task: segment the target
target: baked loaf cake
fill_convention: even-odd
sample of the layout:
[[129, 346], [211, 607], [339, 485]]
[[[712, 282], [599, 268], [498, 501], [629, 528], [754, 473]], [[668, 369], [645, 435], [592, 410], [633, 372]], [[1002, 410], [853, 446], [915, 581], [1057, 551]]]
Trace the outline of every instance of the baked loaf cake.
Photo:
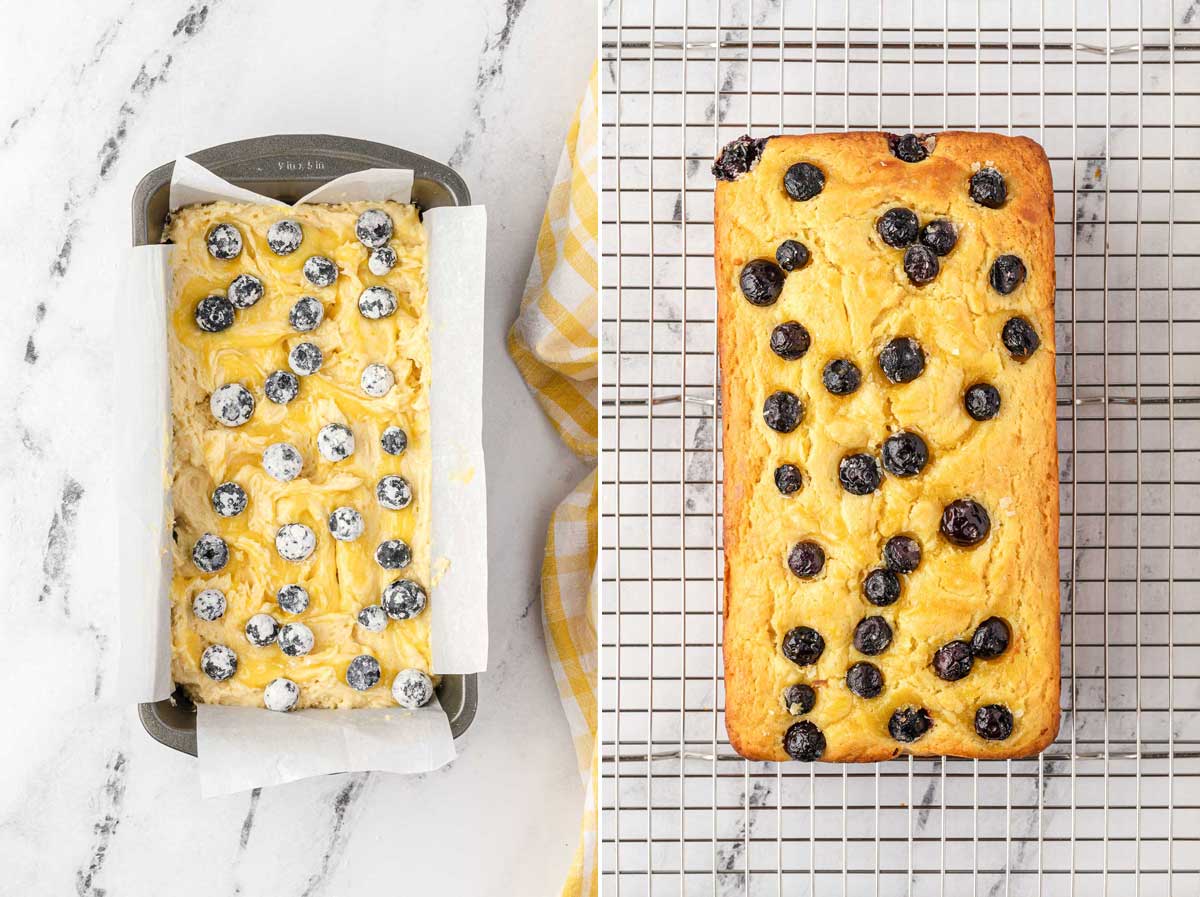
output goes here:
[[1055, 419], [1053, 193], [1047, 158], [1030, 139], [948, 131], [924, 136], [854, 133], [738, 139], [716, 161], [715, 227], [724, 435], [725, 667], [727, 728], [732, 746], [747, 759], [873, 761], [904, 754], [996, 758], [1034, 755], [1055, 739], [1059, 718], [1058, 500]]
[[173, 216], [166, 237], [175, 244], [169, 328], [174, 464], [173, 678], [198, 702], [264, 706], [276, 710], [310, 707], [420, 706], [432, 696], [427, 595], [430, 573], [429, 343], [426, 310], [426, 237], [415, 207], [390, 202], [280, 207], [221, 202], [182, 209]]

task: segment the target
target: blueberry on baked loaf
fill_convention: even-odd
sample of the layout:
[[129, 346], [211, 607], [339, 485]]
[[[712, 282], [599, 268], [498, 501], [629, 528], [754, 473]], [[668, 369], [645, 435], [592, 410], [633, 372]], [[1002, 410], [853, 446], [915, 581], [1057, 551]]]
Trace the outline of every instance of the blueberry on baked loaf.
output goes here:
[[936, 219], [929, 222], [921, 229], [919, 238], [920, 242], [939, 256], [945, 256], [949, 254], [956, 244], [958, 235], [956, 226], [948, 219]]
[[982, 383], [977, 383], [968, 388], [964, 395], [964, 405], [969, 415], [976, 421], [985, 421], [994, 418], [999, 412], [1001, 404], [1000, 392], [992, 384]]
[[824, 640], [819, 632], [809, 626], [799, 626], [791, 629], [786, 633], [781, 645], [781, 651], [785, 658], [800, 666], [814, 665], [824, 652], [825, 646]]
[[766, 140], [752, 138], [747, 135], [739, 137], [724, 147], [712, 166], [711, 170], [716, 180], [733, 181], [753, 170], [761, 157]]
[[888, 729], [891, 736], [897, 741], [904, 743], [913, 743], [929, 731], [933, 724], [933, 720], [927, 710], [923, 708], [903, 708], [895, 711], [889, 720]]
[[859, 697], [868, 699], [876, 697], [883, 692], [884, 678], [882, 673], [876, 665], [863, 661], [854, 664], [848, 669], [846, 677], [846, 684], [849, 691]]
[[862, 589], [864, 596], [869, 603], [876, 606], [887, 606], [896, 602], [901, 594], [901, 584], [899, 578], [893, 570], [878, 568], [870, 572], [864, 579]]
[[903, 162], [914, 163], [925, 161], [933, 151], [936, 145], [936, 137], [932, 135], [918, 135], [911, 132], [900, 136], [888, 134], [888, 142], [891, 153]]
[[774, 474], [774, 482], [781, 495], [791, 495], [801, 490], [803, 483], [801, 472], [797, 466], [788, 462], [777, 467]]
[[1004, 178], [996, 169], [984, 167], [978, 170], [971, 177], [969, 183], [969, 195], [973, 201], [988, 208], [997, 209], [1003, 205], [1007, 198], [1007, 186]]
[[824, 735], [816, 725], [805, 719], [790, 726], [785, 734], [783, 741], [784, 750], [790, 758], [804, 762], [810, 762], [818, 760], [824, 753], [826, 748], [826, 740]]
[[826, 181], [824, 172], [818, 166], [805, 162], [799, 162], [789, 167], [785, 173], [783, 181], [784, 191], [795, 201], [808, 201], [820, 194], [824, 189]]
[[1026, 278], [1026, 269], [1022, 260], [1014, 255], [1008, 254], [998, 256], [992, 264], [989, 274], [989, 281], [992, 287], [1002, 295], [1010, 295]]
[[787, 564], [792, 573], [799, 578], [807, 579], [816, 577], [824, 569], [825, 555], [823, 548], [815, 542], [809, 541], [800, 541], [793, 546], [788, 555]]
[[882, 654], [892, 642], [892, 629], [883, 617], [879, 616], [864, 617], [856, 626], [853, 635], [853, 645], [860, 653], [870, 656]]
[[809, 684], [799, 683], [788, 686], [784, 691], [782, 697], [784, 706], [790, 715], [799, 716], [807, 714], [814, 708], [816, 700], [816, 692]]
[[887, 210], [876, 222], [876, 231], [884, 242], [889, 246], [900, 249], [906, 248], [917, 241], [920, 231], [918, 219], [915, 213], [908, 209], [899, 207]]
[[945, 644], [936, 651], [933, 657], [933, 668], [938, 677], [946, 681], [956, 681], [966, 677], [971, 671], [973, 664], [973, 655], [971, 646], [966, 642], [957, 640]]
[[843, 489], [851, 494], [860, 496], [869, 494], [877, 490], [882, 482], [882, 474], [875, 458], [865, 453], [857, 453], [843, 457], [839, 463], [838, 476]]
[[765, 307], [774, 304], [782, 293], [786, 276], [782, 268], [768, 259], [756, 259], [747, 263], [742, 270], [739, 280], [741, 290], [747, 301], [754, 305]]
[[921, 561], [922, 553], [920, 543], [914, 538], [903, 535], [890, 537], [885, 545], [883, 553], [885, 563], [888, 569], [897, 573], [912, 573], [917, 569]]
[[1007, 738], [1012, 734], [1014, 722], [1012, 712], [1001, 704], [991, 704], [980, 707], [976, 712], [974, 720], [975, 731], [982, 738], [989, 740], [1002, 740]]
[[789, 272], [798, 270], [807, 265], [810, 259], [810, 253], [806, 246], [798, 241], [789, 239], [782, 242], [776, 249], [776, 260], [782, 270]]
[[803, 357], [811, 346], [811, 338], [806, 328], [797, 322], [793, 321], [787, 321], [776, 326], [772, 331], [770, 339], [770, 347], [777, 356], [785, 360], [793, 361]]
[[963, 547], [971, 547], [983, 541], [990, 531], [990, 518], [985, 508], [976, 501], [969, 499], [958, 499], [947, 505], [943, 512], [940, 525], [941, 532], [953, 544]]
[[770, 429], [780, 433], [789, 433], [796, 429], [803, 418], [804, 409], [800, 399], [791, 392], [780, 390], [768, 396], [764, 403], [763, 410], [764, 421]]
[[827, 363], [822, 372], [822, 381], [825, 387], [831, 394], [839, 396], [849, 395], [857, 391], [861, 383], [861, 373], [858, 367], [851, 361], [847, 359], [834, 359]]
[[1030, 357], [1040, 347], [1040, 340], [1032, 324], [1025, 318], [1018, 316], [1010, 319], [1006, 322], [1002, 330], [1002, 342], [1014, 359], [1022, 361]]
[[928, 463], [929, 455], [927, 447], [923, 439], [916, 433], [905, 431], [891, 435], [884, 443], [882, 450], [882, 463], [887, 472], [899, 477], [911, 477], [920, 473]]
[[981, 622], [970, 641], [974, 658], [991, 659], [998, 657], [1006, 651], [1010, 643], [1011, 633], [1008, 624], [1003, 620], [997, 617], [991, 617]]
[[888, 342], [881, 351], [878, 358], [879, 366], [889, 381], [895, 384], [906, 383], [916, 379], [923, 372], [925, 365], [925, 355], [919, 343], [911, 337], [899, 337]]

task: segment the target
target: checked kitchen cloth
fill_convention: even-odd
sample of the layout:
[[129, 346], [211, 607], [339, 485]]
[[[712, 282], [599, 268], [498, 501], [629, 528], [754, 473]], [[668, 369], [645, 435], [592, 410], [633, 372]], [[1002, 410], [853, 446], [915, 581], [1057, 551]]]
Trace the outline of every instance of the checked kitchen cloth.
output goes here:
[[[538, 237], [536, 251], [518, 316], [508, 335], [508, 350], [528, 385], [564, 441], [579, 457], [595, 462], [597, 456], [598, 170], [597, 115], [597, 67], [593, 67], [590, 82], [569, 130]], [[598, 894], [596, 789], [597, 785], [597, 641], [596, 637], [597, 477], [595, 469], [558, 505], [549, 526], [542, 572], [543, 623], [548, 653], [574, 741], [586, 793], [580, 840], [563, 893], [564, 897], [593, 897]]]

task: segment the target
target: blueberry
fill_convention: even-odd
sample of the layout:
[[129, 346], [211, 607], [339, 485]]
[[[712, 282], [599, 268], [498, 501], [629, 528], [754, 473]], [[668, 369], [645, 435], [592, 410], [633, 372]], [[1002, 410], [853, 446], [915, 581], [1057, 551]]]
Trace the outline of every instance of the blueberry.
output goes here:
[[931, 282], [935, 279], [939, 271], [939, 265], [937, 257], [932, 250], [923, 245], [917, 244], [909, 247], [905, 252], [903, 262], [904, 269], [909, 278], [910, 282], [917, 286], [922, 286]]
[[265, 471], [273, 478], [281, 482], [288, 482], [299, 476], [303, 467], [303, 458], [297, 449], [289, 443], [276, 443], [269, 445], [262, 453], [262, 464]]
[[827, 390], [834, 395], [842, 396], [854, 393], [859, 387], [861, 383], [861, 373], [858, 367], [851, 361], [847, 359], [835, 359], [828, 362], [825, 366], [822, 373], [822, 381]]
[[303, 274], [310, 283], [318, 287], [327, 287], [333, 284], [338, 276], [338, 267], [330, 258], [322, 256], [312, 256], [305, 261], [303, 268]]
[[240, 384], [224, 384], [214, 391], [210, 398], [210, 409], [213, 415], [219, 422], [228, 427], [238, 427], [249, 421], [255, 409], [255, 401], [253, 395]]
[[208, 622], [214, 622], [223, 616], [227, 608], [227, 600], [223, 592], [217, 589], [205, 589], [194, 597], [192, 606], [193, 614], [199, 619]]
[[952, 502], [945, 507], [941, 518], [940, 529], [943, 535], [953, 544], [964, 547], [974, 546], [986, 538], [990, 530], [990, 518], [985, 508], [975, 501], [968, 499], [959, 499]]
[[194, 565], [204, 573], [213, 573], [219, 571], [227, 565], [229, 558], [229, 550], [225, 541], [219, 536], [209, 533], [203, 533], [193, 546], [192, 557]]
[[785, 360], [797, 360], [805, 355], [811, 344], [811, 338], [806, 328], [794, 320], [778, 324], [772, 331], [770, 339], [770, 347], [777, 356]]
[[314, 374], [319, 370], [323, 363], [323, 354], [317, 346], [310, 342], [302, 342], [293, 347], [289, 352], [288, 361], [290, 367], [295, 374], [302, 376]]
[[385, 286], [369, 286], [361, 293], [358, 302], [358, 308], [362, 317], [371, 320], [378, 320], [394, 314], [398, 306], [396, 297], [392, 290]]
[[822, 654], [825, 647], [824, 639], [816, 630], [806, 626], [791, 628], [785, 635], [781, 645], [781, 651], [785, 658], [800, 666], [805, 666], [815, 664]]
[[365, 525], [362, 515], [355, 509], [347, 506], [343, 506], [333, 510], [328, 519], [328, 525], [330, 532], [334, 539], [344, 542], [356, 541], [363, 533]]
[[275, 404], [288, 404], [297, 397], [299, 389], [299, 379], [289, 371], [276, 370], [266, 378], [264, 390], [267, 398]]
[[969, 182], [969, 195], [973, 201], [986, 207], [996, 209], [1003, 205], [1007, 197], [1007, 190], [1005, 180], [997, 170], [990, 168], [982, 168], [972, 175]]
[[815, 705], [816, 695], [815, 690], [809, 685], [801, 683], [788, 686], [783, 693], [783, 703], [789, 714], [793, 716], [799, 716], [809, 713]]
[[921, 136], [911, 133], [907, 133], [901, 136], [889, 135], [889, 148], [893, 155], [907, 163], [916, 163], [925, 160], [929, 155], [932, 149], [932, 138], [927, 136]]
[[301, 244], [303, 237], [303, 232], [299, 223], [293, 220], [285, 219], [273, 223], [267, 230], [267, 244], [271, 251], [277, 255], [283, 256], [288, 255], [297, 250]]
[[234, 307], [240, 309], [250, 308], [258, 302], [264, 295], [264, 287], [261, 281], [253, 275], [244, 272], [233, 279], [227, 290], [227, 297]]
[[370, 363], [363, 369], [360, 379], [360, 387], [366, 395], [376, 398], [380, 398], [386, 395], [391, 390], [395, 383], [394, 373], [385, 365], [378, 363]]
[[925, 355], [919, 343], [911, 337], [900, 337], [892, 340], [884, 346], [878, 357], [879, 366], [889, 381], [895, 384], [906, 383], [916, 379], [923, 372], [925, 365]]
[[964, 395], [964, 405], [968, 414], [976, 421], [984, 421], [992, 419], [998, 414], [1001, 404], [1000, 392], [992, 385], [985, 383], [977, 383], [968, 388]]
[[392, 455], [399, 455], [403, 454], [407, 447], [408, 443], [407, 435], [404, 430], [396, 426], [390, 426], [385, 429], [381, 435], [381, 446], [386, 453]]
[[899, 477], [910, 477], [919, 474], [927, 464], [929, 456], [927, 447], [923, 439], [917, 434], [907, 431], [903, 431], [890, 436], [884, 443], [882, 449], [882, 463], [887, 472]]
[[278, 634], [279, 626], [276, 620], [268, 614], [260, 613], [252, 616], [247, 622], [245, 628], [245, 634], [248, 641], [255, 646], [264, 647], [275, 642]]
[[378, 502], [383, 508], [391, 510], [401, 510], [407, 507], [412, 501], [412, 489], [407, 480], [398, 475], [388, 475], [379, 480], [376, 487], [376, 494]]
[[393, 681], [391, 689], [392, 695], [397, 704], [407, 709], [417, 709], [426, 704], [432, 699], [434, 691], [432, 680], [422, 671], [415, 669], [406, 669], [400, 671]]
[[394, 249], [388, 245], [371, 250], [367, 263], [369, 272], [375, 275], [381, 277], [389, 273], [397, 263], [397, 255]]
[[1019, 360], [1024, 360], [1031, 356], [1040, 345], [1040, 340], [1034, 328], [1027, 319], [1019, 316], [1010, 319], [1006, 322], [1002, 330], [1002, 341], [1014, 359]]
[[382, 568], [392, 570], [402, 569], [408, 566], [411, 561], [412, 556], [410, 547], [404, 541], [397, 539], [383, 541], [379, 544], [374, 555], [376, 561]]
[[862, 589], [864, 596], [869, 603], [876, 606], [887, 606], [893, 604], [899, 599], [901, 592], [901, 584], [898, 576], [893, 570], [879, 568], [871, 571], [864, 579]]
[[291, 622], [280, 627], [277, 637], [277, 641], [282, 653], [288, 656], [300, 656], [307, 655], [313, 648], [315, 644], [315, 638], [313, 632], [306, 624], [299, 622]]
[[875, 698], [882, 692], [884, 683], [883, 676], [879, 668], [868, 662], [857, 662], [847, 670], [846, 683], [848, 690], [852, 693], [863, 698]]
[[764, 403], [763, 416], [768, 427], [777, 432], [788, 433], [796, 429], [803, 417], [803, 406], [799, 398], [792, 393], [785, 391], [777, 391], [769, 396]]
[[876, 222], [876, 231], [884, 242], [888, 245], [895, 248], [904, 248], [912, 244], [918, 239], [919, 231], [919, 222], [916, 214], [909, 209], [898, 207], [887, 210]]
[[882, 473], [876, 460], [870, 454], [858, 453], [843, 457], [839, 464], [839, 481], [846, 492], [860, 496], [872, 493], [880, 487], [882, 480]]
[[971, 646], [966, 641], [954, 640], [940, 647], [934, 654], [932, 663], [934, 670], [938, 677], [946, 681], [957, 681], [962, 679], [970, 673], [973, 662]]
[[825, 554], [823, 548], [817, 543], [810, 541], [802, 541], [797, 543], [791, 548], [787, 560], [787, 564], [792, 573], [796, 576], [803, 579], [813, 578], [820, 574], [825, 564]]
[[411, 579], [398, 579], [389, 584], [383, 591], [380, 604], [391, 619], [406, 620], [418, 616], [427, 606], [427, 595], [423, 587]]
[[885, 545], [883, 553], [885, 565], [888, 569], [897, 573], [912, 573], [917, 569], [921, 561], [922, 553], [920, 543], [914, 538], [903, 535], [898, 535], [890, 538]]
[[222, 517], [235, 517], [244, 512], [248, 503], [248, 497], [244, 489], [238, 484], [234, 482], [225, 482], [216, 487], [211, 497], [211, 504], [215, 512]]
[[201, 669], [205, 675], [218, 682], [228, 680], [236, 673], [238, 666], [238, 659], [236, 653], [224, 645], [215, 644], [207, 647], [201, 656], [200, 665]]
[[853, 636], [853, 644], [860, 653], [870, 656], [881, 654], [892, 643], [892, 629], [882, 616], [870, 616], [864, 618], [856, 625]]
[[282, 525], [278, 530], [275, 537], [276, 549], [281, 558], [291, 561], [304, 561], [314, 552], [316, 543], [316, 536], [307, 525], [296, 523]]
[[225, 223], [216, 225], [208, 231], [206, 241], [209, 254], [214, 258], [221, 260], [230, 260], [235, 258], [242, 252], [243, 244], [240, 232], [232, 225]]
[[360, 242], [369, 248], [378, 248], [387, 244], [393, 233], [393, 223], [389, 215], [381, 209], [371, 208], [361, 213], [356, 222], [355, 233]]
[[903, 708], [895, 711], [889, 720], [888, 729], [892, 738], [903, 743], [913, 743], [932, 728], [933, 722], [928, 711], [923, 708]]
[[310, 605], [310, 596], [306, 589], [298, 584], [287, 584], [278, 589], [276, 596], [276, 602], [283, 611], [293, 615], [303, 613]]
[[732, 181], [754, 169], [760, 159], [767, 139], [756, 139], [744, 135], [727, 144], [721, 151], [711, 168], [712, 173], [717, 180]]
[[197, 327], [202, 331], [210, 333], [221, 332], [231, 327], [234, 322], [234, 306], [226, 297], [218, 295], [211, 295], [201, 300], [195, 308], [194, 317]]
[[381, 632], [385, 630], [388, 624], [388, 617], [381, 605], [376, 604], [363, 607], [357, 615], [357, 623], [370, 632]]
[[324, 317], [324, 307], [319, 300], [311, 296], [303, 296], [291, 308], [289, 314], [289, 322], [292, 328], [299, 332], [308, 332], [314, 330], [322, 321]]
[[783, 181], [784, 189], [791, 198], [798, 201], [807, 201], [821, 193], [825, 185], [825, 176], [821, 169], [814, 165], [806, 162], [799, 162], [789, 167], [785, 173]]
[[1014, 255], [1001, 255], [996, 258], [991, 267], [989, 275], [989, 281], [993, 289], [1002, 295], [1011, 294], [1026, 278], [1026, 269], [1022, 260]]
[[783, 270], [773, 262], [765, 259], [755, 259], [746, 264], [739, 277], [739, 286], [746, 300], [755, 306], [764, 307], [772, 305], [776, 302], [782, 292], [786, 275]]
[[982, 738], [988, 740], [1005, 740], [1011, 735], [1014, 723], [1013, 716], [1010, 710], [1001, 704], [991, 704], [979, 707], [975, 713], [974, 722], [975, 731]]
[[802, 720], [791, 725], [784, 735], [783, 744], [784, 750], [791, 759], [803, 762], [812, 762], [817, 760], [824, 754], [826, 747], [826, 739], [820, 729], [814, 724], [806, 720]]
[[972, 651], [975, 657], [983, 659], [993, 659], [1003, 654], [1009, 646], [1011, 634], [1008, 624], [1003, 620], [997, 617], [990, 617], [981, 622], [974, 634], [971, 641]]
[[792, 464], [782, 464], [775, 469], [774, 476], [774, 482], [779, 492], [784, 495], [790, 495], [799, 491], [803, 486], [802, 476], [799, 468]]
[[776, 260], [780, 268], [787, 272], [798, 270], [807, 265], [810, 259], [810, 252], [804, 244], [791, 239], [781, 242], [776, 251]]
[[338, 423], [331, 423], [322, 427], [317, 436], [317, 443], [320, 454], [328, 461], [337, 462], [347, 459], [354, 454], [356, 448], [354, 435], [348, 426]]
[[922, 229], [919, 237], [920, 243], [932, 250], [937, 256], [945, 256], [955, 247], [957, 239], [957, 229], [953, 223], [946, 219], [936, 219], [926, 224]]
[[293, 681], [287, 678], [279, 677], [271, 681], [264, 689], [264, 706], [269, 710], [279, 712], [288, 712], [298, 703], [300, 692], [299, 686]]
[[347, 684], [356, 691], [366, 691], [374, 687], [379, 681], [381, 677], [381, 668], [377, 659], [369, 655], [363, 654], [352, 659], [347, 668], [345, 676]]

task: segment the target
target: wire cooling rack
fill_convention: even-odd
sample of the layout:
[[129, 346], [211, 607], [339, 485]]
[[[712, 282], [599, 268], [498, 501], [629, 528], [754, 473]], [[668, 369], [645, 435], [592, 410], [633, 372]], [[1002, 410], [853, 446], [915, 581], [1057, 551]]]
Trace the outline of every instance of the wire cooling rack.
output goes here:
[[[601, 866], [605, 895], [1200, 894], [1200, 350], [1200, 2], [889, 2], [878, 5], [734, 0], [608, 0], [603, 23], [602, 718]], [[1041, 757], [1015, 761], [901, 760], [871, 765], [749, 763], [735, 756], [725, 739], [721, 662], [720, 450], [710, 162], [721, 145], [741, 134], [880, 128], [890, 130], [984, 129], [1031, 136], [1046, 147], [1056, 185], [1058, 402], [1063, 723], [1058, 740]]]

